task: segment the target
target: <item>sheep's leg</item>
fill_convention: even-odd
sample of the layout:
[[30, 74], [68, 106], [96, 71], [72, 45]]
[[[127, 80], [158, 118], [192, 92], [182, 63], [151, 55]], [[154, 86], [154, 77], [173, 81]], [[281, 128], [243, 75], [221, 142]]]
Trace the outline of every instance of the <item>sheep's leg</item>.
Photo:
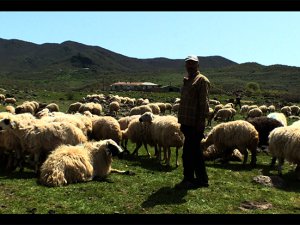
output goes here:
[[251, 160], [250, 165], [254, 167], [256, 166], [256, 160], [257, 162], [256, 155], [256, 147], [255, 147], [251, 149]]
[[273, 167], [275, 166], [276, 160], [277, 158], [276, 157], [272, 157], [272, 160], [270, 166]]
[[142, 143], [136, 143], [136, 147], [132, 154], [130, 155], [134, 155], [138, 156], [138, 151], [139, 149], [142, 145]]
[[160, 163], [162, 159], [161, 158], [161, 147], [159, 144], [158, 147], [157, 152], [158, 150], [157, 154], [157, 158]]
[[143, 143], [145, 148], [147, 152], [148, 157], [151, 158], [151, 154], [149, 152], [147, 147], [147, 143]]
[[281, 176], [282, 176], [282, 167], [284, 163], [284, 158], [279, 158], [278, 161], [278, 175]]
[[180, 166], [179, 165], [178, 156], [179, 147], [176, 147], [176, 167]]
[[39, 164], [40, 154], [39, 153], [35, 153], [34, 155], [34, 159], [35, 171], [36, 175], [37, 174], [39, 170]]
[[169, 147], [166, 148], [167, 153], [167, 157], [166, 164], [168, 166], [170, 166], [171, 150], [171, 148]]
[[240, 152], [244, 154], [244, 158], [243, 163], [245, 165], [247, 161], [248, 157], [248, 152], [246, 148], [239, 148], [237, 149], [241, 151]]

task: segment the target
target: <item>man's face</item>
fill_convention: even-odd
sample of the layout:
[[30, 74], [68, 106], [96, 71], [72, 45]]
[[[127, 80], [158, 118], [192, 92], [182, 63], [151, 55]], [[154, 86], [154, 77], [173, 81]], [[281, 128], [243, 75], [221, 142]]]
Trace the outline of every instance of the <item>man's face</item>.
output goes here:
[[190, 60], [189, 60], [185, 62], [185, 66], [188, 73], [188, 74], [192, 74], [198, 71], [198, 62]]

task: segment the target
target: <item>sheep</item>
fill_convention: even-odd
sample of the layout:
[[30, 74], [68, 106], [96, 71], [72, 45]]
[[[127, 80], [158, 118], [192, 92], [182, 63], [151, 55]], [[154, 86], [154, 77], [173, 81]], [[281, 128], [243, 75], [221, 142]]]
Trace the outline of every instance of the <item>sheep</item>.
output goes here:
[[81, 102], [77, 102], [70, 104], [69, 109], [68, 107], [67, 113], [74, 113], [78, 112], [79, 108], [83, 105]]
[[[125, 131], [128, 127], [129, 124], [133, 119], [138, 118], [141, 116], [139, 115], [132, 115], [134, 116], [129, 116], [123, 117], [118, 120], [118, 122], [120, 125], [120, 127], [121, 131]], [[127, 139], [123, 134], [125, 132], [122, 132], [122, 135], [121, 145], [124, 149], [126, 152], [127, 150], [128, 137]]]
[[152, 108], [151, 110], [150, 106], [146, 105], [140, 105], [142, 106], [137, 106], [132, 108], [130, 111], [129, 115], [131, 116], [132, 115], [141, 115], [146, 112], [152, 112]]
[[[65, 122], [58, 122], [46, 123], [39, 121], [30, 126], [22, 124], [21, 120], [15, 117], [11, 117], [0, 120], [0, 130], [9, 130], [16, 137], [20, 140], [22, 148], [23, 153], [29, 152], [28, 153], [34, 156], [35, 172], [38, 172], [39, 165], [50, 152], [60, 144], [70, 144], [74, 145], [88, 141], [86, 137], [80, 129], [76, 127], [72, 124]], [[20, 171], [24, 168], [20, 165]], [[23, 154], [21, 154], [20, 158], [23, 159]]]
[[249, 110], [246, 118], [250, 118], [259, 117], [263, 115], [263, 111], [262, 113], [261, 109], [257, 108], [253, 108]]
[[93, 126], [91, 134], [88, 139], [92, 140], [93, 139], [97, 141], [105, 139], [111, 139], [115, 141], [118, 145], [120, 142], [122, 137], [122, 133], [120, 128], [120, 124], [118, 122], [114, 117], [108, 116], [99, 116], [101, 117], [96, 117], [92, 122], [92, 126]]
[[61, 145], [54, 150], [48, 157], [41, 167], [39, 182], [41, 184], [50, 187], [55, 187], [67, 185], [72, 183], [85, 182], [91, 181], [95, 178], [106, 178], [110, 173], [115, 172], [124, 174], [128, 171], [117, 170], [112, 168], [113, 157], [121, 154], [123, 151], [113, 140], [109, 139], [96, 142], [88, 142], [84, 144], [75, 146], [67, 145]]
[[47, 104], [45, 108], [49, 109], [50, 112], [59, 112], [59, 106], [55, 103], [49, 103], [51, 104]]
[[172, 104], [170, 103], [165, 103], [165, 110], [169, 110], [169, 114], [171, 114], [172, 110]]
[[293, 115], [298, 116], [300, 112], [300, 107], [296, 105], [291, 105], [293, 106], [290, 106], [291, 111], [291, 115]]
[[225, 163], [225, 162], [232, 161], [243, 161], [243, 157], [241, 153], [240, 153], [238, 149], [234, 149], [232, 153], [233, 154], [226, 156], [229, 158], [224, 158], [223, 152], [220, 151], [216, 149], [214, 145], [210, 145], [204, 152], [203, 150], [203, 157], [205, 161], [212, 161], [221, 159], [221, 161]]
[[3, 102], [3, 105], [8, 104], [16, 105], [16, 99], [14, 98], [5, 98]]
[[282, 113], [274, 112], [267, 115], [268, 118], [272, 118], [277, 120], [282, 123], [283, 126], [287, 126], [287, 121], [286, 116]]
[[37, 109], [35, 106], [36, 105], [31, 102], [26, 101], [24, 102], [20, 105], [16, 106], [15, 111], [16, 114], [25, 113], [27, 112], [33, 114], [31, 115], [35, 115], [35, 113]]
[[15, 108], [13, 106], [9, 105], [5, 107], [5, 111], [11, 113], [11, 114], [15, 114]]
[[295, 172], [296, 172], [297, 179], [300, 180], [300, 151], [299, 153], [300, 145], [300, 127], [298, 126], [285, 126], [287, 127], [282, 127], [276, 128], [270, 133], [269, 138], [269, 149], [271, 156], [272, 154], [272, 159], [271, 166], [274, 166], [276, 162], [277, 157], [278, 159], [278, 174], [282, 176], [282, 166], [284, 162], [285, 159], [289, 162], [297, 165]]
[[[166, 108], [166, 104], [161, 102], [157, 102], [159, 103], [156, 103], [159, 107], [161, 113], [164, 114], [165, 114]], [[155, 114], [154, 111], [153, 113]]]
[[264, 145], [268, 145], [268, 137], [271, 131], [276, 128], [279, 127], [283, 126], [283, 124], [277, 120], [275, 119], [264, 116], [261, 117], [249, 118], [247, 121], [251, 123], [255, 128], [258, 132], [259, 136], [259, 142], [258, 146], [261, 147]]
[[232, 111], [228, 108], [221, 108], [223, 109], [218, 110], [214, 117], [214, 120], [217, 121], [219, 120], [224, 121], [229, 121], [229, 119], [230, 119], [232, 115]]
[[5, 99], [5, 95], [4, 94], [0, 94], [0, 102], [2, 103]]
[[300, 128], [300, 120], [294, 122], [289, 126], [299, 126]]
[[214, 117], [214, 110], [213, 109], [209, 107], [209, 111], [207, 115], [206, 114], [207, 124], [206, 126], [211, 126], [211, 122]]
[[271, 112], [275, 112], [275, 106], [274, 105], [270, 105], [269, 107], [268, 105], [268, 112], [270, 113]]
[[[159, 147], [163, 147], [164, 151], [166, 165], [170, 167], [171, 147], [176, 147], [176, 167], [180, 166], [179, 165], [178, 158], [178, 151], [183, 145], [184, 140], [184, 136], [180, 129], [180, 124], [176, 121], [178, 121], [176, 117], [172, 116], [154, 116], [152, 113], [148, 112], [142, 115], [138, 120], [143, 123], [148, 123], [150, 131], [151, 140], [156, 146], [156, 143]], [[159, 156], [160, 158], [160, 153]]]
[[242, 105], [242, 107], [240, 109], [240, 114], [243, 115], [247, 114], [248, 112], [249, 105]]
[[78, 111], [79, 113], [83, 113], [85, 111], [89, 111], [93, 114], [96, 115], [101, 115], [102, 109], [103, 109], [101, 104], [97, 103], [89, 102], [84, 104], [83, 104], [79, 107]]
[[114, 101], [110, 103], [109, 106], [109, 110], [110, 114], [112, 114], [117, 115], [119, 110], [120, 110], [120, 106], [119, 102], [115, 101]]
[[[161, 109], [157, 103], [150, 103], [146, 105], [150, 107], [153, 114], [159, 115], [161, 111]], [[165, 106], [164, 109], [165, 111]], [[162, 113], [164, 113], [163, 111]]]
[[215, 114], [221, 109], [225, 106], [223, 104], [219, 104], [215, 106], [214, 111]]
[[262, 105], [258, 107], [262, 112], [264, 116], [265, 115], [266, 115], [268, 111], [268, 107], [266, 105]]
[[250, 164], [255, 167], [256, 163], [256, 150], [259, 140], [258, 133], [255, 128], [252, 124], [246, 121], [240, 120], [235, 120], [237, 121], [232, 121], [224, 123], [219, 124], [212, 128], [212, 129], [208, 134], [206, 138], [201, 141], [201, 145], [205, 151], [209, 146], [213, 144], [217, 150], [222, 152], [226, 155], [230, 155], [235, 148], [236, 148], [244, 155], [244, 159], [243, 164], [246, 164], [248, 156], [247, 148], [251, 153], [251, 160]]
[[178, 112], [180, 104], [181, 103], [176, 103], [172, 106], [172, 110], [174, 113]]
[[284, 116], [290, 116], [291, 114], [291, 108], [289, 106], [285, 106], [283, 107], [282, 107], [280, 111], [282, 111], [280, 112], [286, 115]]

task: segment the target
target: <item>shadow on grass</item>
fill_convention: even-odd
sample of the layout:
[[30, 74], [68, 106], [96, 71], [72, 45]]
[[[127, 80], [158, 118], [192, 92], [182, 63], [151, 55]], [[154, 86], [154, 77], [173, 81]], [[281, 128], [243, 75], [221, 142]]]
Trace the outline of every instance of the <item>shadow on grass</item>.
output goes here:
[[8, 179], [6, 178], [13, 179], [30, 179], [37, 178], [37, 174], [33, 171], [25, 171], [21, 172], [17, 171], [10, 172], [4, 171], [0, 171], [0, 175], [2, 178], [3, 179]]
[[136, 166], [141, 167], [145, 169], [153, 171], [166, 172], [170, 172], [177, 169], [175, 165], [173, 166], [168, 166], [160, 164], [156, 158], [152, 156], [150, 159], [147, 155], [134, 156], [130, 155], [124, 155], [122, 160], [126, 160], [130, 162], [131, 166]]
[[163, 187], [161, 188], [151, 195], [149, 196], [147, 200], [143, 202], [141, 206], [144, 208], [152, 208], [157, 205], [164, 205], [177, 204], [181, 204], [186, 203], [186, 200], [184, 198], [187, 194], [187, 190], [178, 190], [173, 188], [167, 187]]

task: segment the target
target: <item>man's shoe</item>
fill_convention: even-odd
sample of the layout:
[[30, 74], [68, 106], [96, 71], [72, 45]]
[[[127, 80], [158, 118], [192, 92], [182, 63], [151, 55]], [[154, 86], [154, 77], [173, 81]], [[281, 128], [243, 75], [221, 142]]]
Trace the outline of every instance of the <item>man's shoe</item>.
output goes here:
[[195, 184], [193, 182], [186, 180], [184, 180], [179, 183], [175, 185], [175, 189], [182, 190], [196, 189], [197, 188]]

